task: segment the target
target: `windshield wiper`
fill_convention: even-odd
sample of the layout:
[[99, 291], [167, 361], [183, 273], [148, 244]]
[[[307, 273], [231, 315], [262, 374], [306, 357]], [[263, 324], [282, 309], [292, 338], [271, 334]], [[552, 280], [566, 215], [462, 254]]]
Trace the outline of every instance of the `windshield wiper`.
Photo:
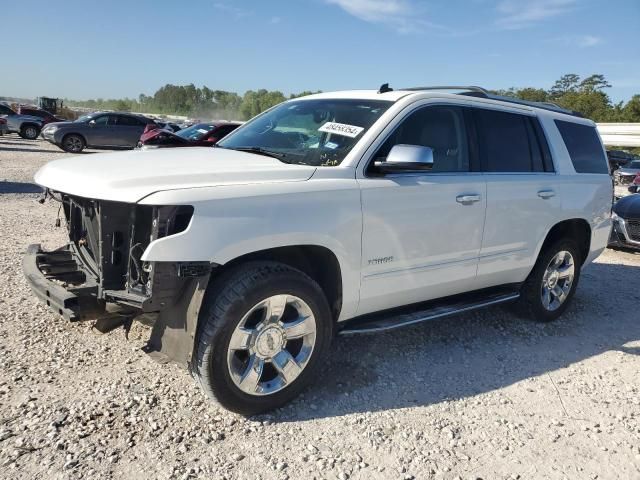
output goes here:
[[285, 153], [278, 152], [265, 149], [261, 147], [220, 147], [223, 148], [227, 148], [233, 150], [246, 152], [258, 154], [270, 157], [275, 158], [284, 162], [285, 163], [290, 163], [283, 160], [283, 158], [287, 156]]

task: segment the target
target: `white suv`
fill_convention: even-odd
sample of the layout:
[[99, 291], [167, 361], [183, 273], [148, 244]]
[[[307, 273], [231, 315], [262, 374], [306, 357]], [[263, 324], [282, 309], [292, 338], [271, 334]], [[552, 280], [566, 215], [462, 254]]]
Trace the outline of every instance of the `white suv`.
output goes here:
[[598, 256], [606, 246], [611, 226], [612, 183], [604, 150], [593, 122], [551, 104], [537, 104], [497, 97], [477, 87], [439, 87], [392, 90], [385, 85], [378, 91], [353, 91], [318, 94], [285, 102], [252, 119], [214, 147], [92, 155], [90, 159], [76, 157], [48, 163], [34, 177], [63, 208], [71, 242], [57, 251], [43, 252], [38, 244], [29, 247], [22, 266], [35, 294], [68, 320], [97, 319], [96, 327], [104, 332], [142, 317], [153, 324], [147, 352], [188, 367], [208, 395], [230, 409], [247, 415], [272, 409], [292, 399], [314, 378], [334, 335], [381, 331], [508, 301], [538, 321], [550, 321], [561, 315], [574, 295], [582, 268]]

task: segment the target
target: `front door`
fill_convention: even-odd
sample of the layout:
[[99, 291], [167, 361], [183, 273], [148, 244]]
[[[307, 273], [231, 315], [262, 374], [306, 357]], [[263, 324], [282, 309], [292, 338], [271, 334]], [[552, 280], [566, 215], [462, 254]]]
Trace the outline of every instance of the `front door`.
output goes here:
[[[437, 105], [420, 107], [407, 115], [374, 155], [365, 172], [365, 178], [360, 179], [363, 217], [361, 292], [359, 314], [380, 310], [473, 290], [475, 286], [479, 252], [481, 247], [486, 207], [486, 185], [481, 173], [472, 171], [473, 157], [465, 125], [467, 115], [462, 107]], [[377, 172], [373, 162], [383, 159], [395, 144], [423, 145], [434, 149], [434, 165], [430, 172], [382, 174]]]
[[113, 121], [113, 115], [103, 114], [92, 119], [89, 123], [89, 128], [86, 129], [85, 134], [88, 145], [99, 147], [109, 145], [110, 137], [110, 125]]

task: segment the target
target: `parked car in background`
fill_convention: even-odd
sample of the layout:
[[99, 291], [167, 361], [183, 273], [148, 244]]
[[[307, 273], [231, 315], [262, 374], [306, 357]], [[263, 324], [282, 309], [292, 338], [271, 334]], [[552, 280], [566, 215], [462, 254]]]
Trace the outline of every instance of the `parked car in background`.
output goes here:
[[633, 182], [636, 177], [640, 172], [640, 159], [638, 160], [634, 160], [630, 162], [624, 166], [615, 171], [613, 174], [614, 181], [616, 185], [629, 185]]
[[614, 204], [612, 216], [613, 226], [609, 241], [609, 247], [620, 247], [640, 250], [640, 194], [633, 194], [622, 198]]
[[180, 130], [181, 130], [181, 126], [173, 122], [160, 122], [156, 121], [160, 128], [172, 131], [172, 132], [176, 132]]
[[8, 133], [17, 133], [23, 138], [33, 140], [37, 138], [40, 133], [44, 123], [41, 118], [29, 115], [20, 115], [7, 105], [3, 103], [0, 103], [0, 117], [4, 118], [7, 126], [6, 129]]
[[146, 126], [155, 123], [152, 119], [139, 115], [121, 112], [96, 112], [82, 116], [74, 121], [52, 123], [45, 126], [42, 131], [43, 138], [70, 153], [79, 153], [85, 148], [112, 149], [131, 149], [135, 147]]
[[629, 163], [634, 160], [640, 160], [638, 156], [633, 154], [633, 153], [622, 150], [607, 150], [607, 155], [611, 170], [614, 171], [621, 167], [625, 166]]
[[640, 193], [640, 173], [638, 173], [632, 183], [628, 188], [628, 191], [633, 194], [636, 193]]
[[167, 147], [212, 146], [241, 125], [241, 122], [209, 122], [207, 123], [200, 123], [174, 133], [166, 129], [157, 129], [148, 131], [142, 134], [137, 147], [143, 149]]
[[27, 115], [37, 117], [42, 119], [44, 125], [55, 122], [62, 122], [67, 121], [67, 119], [54, 115], [46, 110], [40, 109], [36, 107], [24, 106], [19, 106], [18, 110], [18, 114], [23, 115]]

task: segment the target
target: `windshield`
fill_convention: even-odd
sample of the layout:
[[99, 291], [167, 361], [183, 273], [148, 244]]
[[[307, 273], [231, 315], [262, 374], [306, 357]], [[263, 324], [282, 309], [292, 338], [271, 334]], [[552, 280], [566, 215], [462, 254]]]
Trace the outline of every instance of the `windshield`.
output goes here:
[[93, 114], [86, 114], [79, 117], [79, 118], [74, 121], [76, 122], [86, 122], [90, 121], [93, 117]]
[[200, 123], [192, 126], [188, 128], [176, 132], [176, 135], [181, 137], [190, 141], [196, 141], [202, 138], [212, 130], [214, 129], [216, 125], [211, 123]]
[[218, 143], [219, 147], [233, 149], [244, 149], [274, 153], [286, 163], [292, 163], [322, 166], [335, 166], [340, 164], [366, 131], [392, 104], [393, 102], [374, 100], [332, 99], [319, 99], [317, 100], [300, 100], [283, 103], [255, 118]]

